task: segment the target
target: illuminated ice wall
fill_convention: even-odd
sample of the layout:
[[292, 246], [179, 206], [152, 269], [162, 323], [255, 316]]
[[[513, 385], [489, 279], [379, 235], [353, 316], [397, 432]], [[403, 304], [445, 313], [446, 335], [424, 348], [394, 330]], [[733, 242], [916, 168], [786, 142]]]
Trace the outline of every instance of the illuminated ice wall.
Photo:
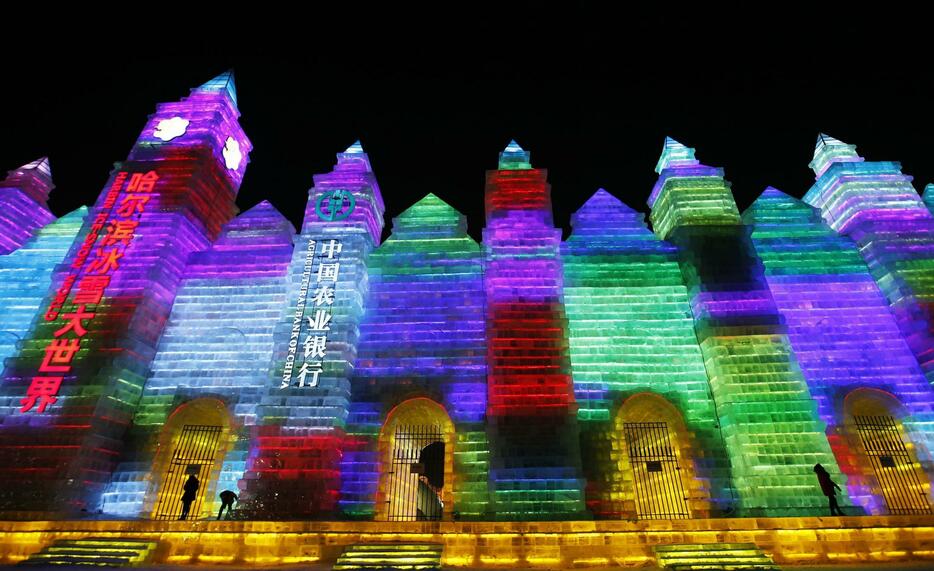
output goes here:
[[934, 214], [934, 184], [928, 184], [925, 188], [923, 193], [922, 198], [925, 203], [930, 211]]
[[117, 163], [103, 192], [90, 210], [80, 235], [53, 280], [52, 290], [40, 310], [45, 313], [25, 340], [19, 357], [7, 361], [0, 396], [0, 406], [9, 411], [0, 430], [0, 508], [24, 510], [56, 509], [63, 511], [97, 508], [100, 494], [120, 456], [127, 427], [131, 423], [190, 252], [206, 249], [235, 211], [234, 200], [246, 166], [250, 144], [240, 128], [232, 75], [224, 74], [198, 88], [180, 102], [161, 104], [149, 119], [126, 161]]
[[820, 463], [842, 481], [807, 385], [798, 367], [781, 317], [770, 292], [762, 266], [749, 239], [749, 229], [742, 224], [722, 169], [705, 166], [695, 159], [693, 150], [667, 137], [656, 170], [660, 176], [649, 198], [654, 232], [678, 246], [682, 274], [690, 292], [696, 330], [732, 464], [732, 475], [740, 500], [741, 513], [797, 514], [826, 509], [826, 499], [814, 483], [813, 465]]
[[850, 497], [870, 513], [885, 513], [878, 494], [864, 476], [858, 456], [862, 451], [850, 442], [844, 424], [853, 421], [844, 415], [844, 399], [856, 389], [865, 388], [885, 391], [900, 398], [911, 416], [905, 423], [913, 432], [917, 453], [930, 463], [929, 442], [934, 420], [934, 391], [925, 378], [908, 346], [899, 334], [897, 325], [884, 296], [873, 279], [856, 246], [849, 238], [837, 234], [825, 224], [814, 208], [773, 188], [767, 188], [742, 216], [751, 227], [753, 244], [766, 269], [767, 280], [778, 308], [787, 323], [788, 335], [823, 422], [828, 425], [827, 433], [841, 468], [847, 474]]
[[[81, 207], [59, 219], [49, 223], [35, 232], [34, 236], [16, 250], [0, 257], [0, 364], [17, 353], [17, 343], [28, 335], [34, 319], [40, 317], [39, 310], [50, 286], [53, 272], [56, 266], [62, 262], [83, 224], [88, 211], [87, 207]], [[14, 413], [16, 410], [2, 410], [3, 414]]]
[[7, 254], [19, 248], [41, 228], [54, 221], [55, 217], [48, 208], [47, 202], [53, 186], [48, 158], [44, 157], [9, 172], [7, 178], [0, 182], [0, 255]]
[[632, 471], [620, 471], [626, 449], [616, 417], [623, 401], [646, 391], [664, 397], [679, 410], [688, 431], [692, 434], [692, 457], [683, 460], [695, 464], [696, 479], [685, 483], [694, 515], [727, 509], [731, 502], [729, 486], [729, 462], [717, 424], [716, 412], [694, 328], [689, 298], [678, 263], [677, 248], [653, 235], [644, 221], [645, 214], [635, 211], [601, 188], [571, 218], [572, 234], [561, 246], [564, 275], [564, 297], [570, 329], [570, 353], [578, 411], [584, 441], [588, 444], [582, 452], [588, 484], [588, 508], [601, 517], [632, 517], [633, 477]]
[[484, 279], [487, 301], [488, 428], [491, 442], [490, 485], [497, 519], [541, 519], [572, 516], [584, 512], [583, 482], [580, 466], [577, 415], [569, 357], [565, 309], [562, 300], [562, 273], [559, 254], [561, 231], [554, 227], [546, 170], [532, 168], [528, 152], [512, 141], [500, 155], [498, 170], [487, 171], [485, 199], [487, 226], [483, 231]]
[[431, 193], [394, 219], [391, 236], [369, 256], [370, 295], [361, 329], [360, 348], [352, 385], [352, 418], [348, 429], [360, 450], [354, 452], [356, 458], [364, 458], [363, 442], [370, 461], [346, 463], [342, 505], [347, 512], [360, 515], [373, 514], [379, 474], [377, 442], [381, 428], [392, 407], [412, 397], [428, 397], [443, 405], [454, 424], [454, 509], [461, 518], [478, 517], [488, 510], [488, 444], [485, 426], [487, 398], [486, 375], [486, 342], [481, 248], [467, 233], [466, 217]]
[[929, 382], [934, 383], [934, 217], [911, 184], [911, 177], [902, 174], [900, 163], [887, 161], [869, 162], [857, 154], [855, 147], [821, 133], [818, 138], [813, 159], [809, 165], [818, 178], [803, 200], [818, 209], [826, 222], [837, 232], [848, 236], [856, 242], [873, 276], [888, 300], [903, 335], [909, 344]]
[[256, 424], [258, 406], [267, 386], [268, 365], [273, 351], [273, 329], [282, 306], [286, 303], [286, 273], [292, 254], [294, 228], [270, 203], [263, 201], [226, 225], [221, 235], [208, 250], [191, 254], [135, 416], [130, 437], [134, 443], [115, 472], [102, 503], [104, 513], [129, 516], [148, 514], [163, 483], [161, 473], [152, 473], [158, 447], [170, 414], [181, 404], [201, 398], [220, 400], [229, 412], [230, 429], [223, 436], [218, 455], [223, 458], [223, 466], [216, 479], [206, 483], [205, 513], [215, 513], [217, 492], [228, 489], [238, 493], [238, 482], [243, 476], [250, 444], [250, 427]]
[[257, 517], [320, 517], [337, 513], [342, 469], [354, 473], [356, 450], [353, 437], [344, 442], [351, 390], [351, 378], [357, 354], [360, 323], [368, 293], [366, 258], [379, 241], [383, 226], [384, 206], [377, 182], [366, 154], [358, 142], [337, 155], [337, 163], [330, 173], [314, 175], [314, 187], [309, 191], [302, 229], [298, 235], [290, 264], [287, 300], [276, 319], [275, 346], [254, 432], [247, 472], [242, 485], [245, 512]]

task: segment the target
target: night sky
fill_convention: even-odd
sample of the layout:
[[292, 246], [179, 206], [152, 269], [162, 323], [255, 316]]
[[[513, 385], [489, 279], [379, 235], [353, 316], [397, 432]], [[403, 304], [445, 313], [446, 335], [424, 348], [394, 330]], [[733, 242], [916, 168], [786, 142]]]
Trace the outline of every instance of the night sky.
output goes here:
[[626, 19], [586, 9], [566, 14], [516, 17], [495, 14], [457, 30], [446, 26], [362, 24], [325, 17], [240, 33], [235, 24], [220, 25], [210, 33], [162, 32], [134, 42], [123, 28], [117, 41], [104, 41], [114, 28], [64, 30], [48, 35], [5, 36], [1, 47], [5, 83], [0, 91], [0, 170], [8, 170], [48, 154], [57, 186], [50, 205], [57, 216], [92, 201], [101, 190], [114, 161], [124, 159], [156, 102], [174, 101], [227, 68], [235, 68], [242, 124], [254, 147], [237, 203], [244, 210], [267, 198], [298, 227], [313, 174], [329, 171], [338, 153], [359, 138], [374, 167], [387, 207], [387, 221], [430, 191], [469, 216], [470, 233], [478, 238], [483, 224], [484, 172], [495, 167], [497, 155], [512, 137], [531, 153], [534, 167], [548, 168], [557, 225], [568, 228], [570, 215], [600, 186], [641, 211], [657, 176], [653, 171], [666, 134], [695, 149], [702, 163], [725, 168], [741, 211], [769, 184], [800, 198], [815, 179], [807, 166], [820, 130], [854, 145], [867, 160], [898, 160], [919, 191], [934, 179], [934, 78], [932, 74], [930, 30], [912, 30], [913, 16], [901, 13], [869, 14], [864, 21], [846, 22], [834, 15], [802, 17], [751, 13], [753, 24], [718, 18], [655, 16]]

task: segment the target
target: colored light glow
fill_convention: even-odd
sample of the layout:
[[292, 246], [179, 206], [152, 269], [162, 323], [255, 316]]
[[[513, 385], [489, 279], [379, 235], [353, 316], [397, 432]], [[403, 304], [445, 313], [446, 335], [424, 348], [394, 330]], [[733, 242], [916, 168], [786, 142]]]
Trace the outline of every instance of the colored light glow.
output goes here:
[[42, 158], [9, 172], [5, 180], [0, 181], [0, 255], [9, 254], [24, 244], [34, 236], [38, 230], [55, 220], [55, 216], [49, 211], [47, 204], [49, 194], [54, 187], [47, 158]]
[[487, 227], [483, 230], [484, 258], [484, 282], [487, 306], [487, 377], [491, 443], [490, 478], [495, 512], [499, 518], [542, 519], [583, 512], [583, 483], [580, 475], [576, 413], [568, 356], [567, 323], [561, 298], [560, 231], [552, 226], [550, 192], [544, 169], [531, 169], [529, 154], [512, 141], [500, 156], [499, 170], [487, 172], [486, 197]]
[[666, 239], [675, 228], [685, 226], [732, 225], [739, 223], [739, 214], [732, 196], [729, 183], [723, 180], [723, 170], [702, 165], [694, 157], [694, 150], [666, 136], [662, 154], [655, 169], [659, 176], [647, 202], [651, 209], [651, 219], [655, 233]]
[[667, 140], [659, 164], [659, 179], [650, 201], [655, 233], [670, 238], [678, 248], [682, 274], [690, 292], [696, 331], [719, 416], [723, 436], [732, 464], [732, 477], [739, 496], [741, 513], [794, 513], [825, 508], [827, 501], [814, 484], [813, 465], [819, 462], [839, 479], [839, 470], [816, 413], [807, 385], [801, 374], [762, 269], [720, 170], [700, 165], [675, 142]]
[[[374, 416], [363, 411], [384, 411], [397, 387], [439, 395], [441, 404], [454, 422], [454, 454], [457, 477], [454, 483], [454, 509], [463, 517], [477, 517], [487, 510], [487, 460], [486, 435], [483, 426], [487, 407], [482, 262], [480, 247], [467, 233], [465, 217], [435, 196], [430, 194], [394, 219], [392, 235], [369, 258], [370, 292], [366, 316], [361, 325], [360, 348], [352, 382], [354, 407], [348, 431], [358, 435], [372, 434]], [[346, 474], [348, 485], [366, 477], [372, 481], [379, 472], [365, 474], [364, 469], [379, 470], [377, 463], [357, 465]], [[354, 502], [359, 508], [367, 499], [360, 498]]]
[[[27, 451], [0, 449], [3, 477], [11, 490], [0, 499], [2, 509], [34, 509], [97, 510], [105, 483], [109, 482], [141, 394], [189, 254], [206, 248], [234, 213], [234, 200], [242, 172], [230, 173], [220, 161], [223, 141], [232, 135], [245, 153], [250, 144], [237, 125], [238, 111], [226, 92], [195, 90], [180, 102], [159, 105], [125, 161], [120, 164], [88, 215], [79, 241], [74, 244], [67, 263], [54, 275], [48, 303], [54, 308], [46, 317], [53, 320], [75, 310], [74, 295], [91, 295], [81, 290], [82, 276], [68, 283], [71, 270], [97, 264], [106, 239], [122, 240], [108, 214], [133, 211], [139, 216], [136, 227], [125, 236], [125, 250], [111, 261], [102, 260], [100, 268], [111, 266], [110, 280], [96, 306], [94, 319], [78, 322], [88, 327], [88, 341], [74, 357], [71, 373], [62, 380], [55, 404], [23, 434], [24, 425], [3, 425], [2, 438], [24, 440]], [[23, 342], [19, 355], [7, 362], [0, 395], [22, 397], [62, 322], [41, 320]], [[151, 136], [160, 121], [178, 116], [191, 121], [186, 136], [167, 143]], [[155, 172], [159, 183], [144, 191], [120, 194], [120, 172], [125, 174], [128, 186], [133, 176]], [[7, 456], [11, 453], [30, 455], [32, 472], [23, 472], [21, 463]], [[101, 245], [84, 237], [100, 233]], [[62, 443], [79, 445], [72, 449], [53, 448]]]
[[[234, 423], [241, 436], [226, 456], [217, 483], [209, 482], [217, 492], [227, 489], [238, 492], [238, 483], [245, 472], [251, 426], [257, 424], [261, 390], [266, 387], [267, 367], [272, 357], [274, 320], [268, 317], [285, 302], [286, 291], [285, 276], [292, 254], [294, 228], [270, 203], [264, 201], [227, 224], [216, 242], [207, 250], [190, 254], [165, 331], [162, 336], [134, 420], [137, 435], [148, 434], [154, 445], [169, 415], [177, 405], [175, 394], [183, 393], [188, 400], [224, 394]], [[118, 466], [101, 503], [104, 513], [126, 516], [142, 516], [149, 482], [148, 474], [157, 451], [151, 446], [135, 450]], [[203, 503], [205, 512], [216, 512], [213, 496]]]
[[885, 508], [878, 495], [874, 495], [858, 464], [865, 463], [844, 439], [841, 398], [854, 389], [872, 387], [897, 395], [912, 416], [909, 425], [918, 431], [924, 456], [928, 455], [926, 443], [931, 432], [933, 393], [908, 346], [898, 333], [898, 327], [885, 298], [873, 279], [856, 246], [850, 239], [838, 235], [820, 219], [820, 213], [811, 207], [773, 188], [768, 188], [743, 215], [744, 221], [753, 227], [752, 241], [765, 266], [767, 280], [778, 308], [787, 323], [789, 338], [822, 420], [826, 425], [840, 465], [848, 475], [850, 497], [870, 513], [883, 513]]
[[822, 134], [818, 138], [813, 161], [810, 165], [818, 178], [803, 200], [819, 210], [823, 219], [838, 233], [845, 234], [855, 241], [873, 277], [886, 297], [902, 335], [908, 343], [929, 383], [934, 383], [934, 215], [911, 184], [911, 177], [902, 174], [900, 164], [896, 162], [868, 162], [857, 154], [854, 147]]
[[[273, 335], [275, 346], [268, 380], [258, 412], [260, 419], [256, 434], [265, 438], [253, 444], [242, 489], [254, 517], [269, 517], [284, 514], [294, 517], [336, 515], [341, 486], [352, 486], [346, 472], [355, 470], [357, 458], [350, 443], [342, 446], [351, 393], [350, 379], [357, 354], [360, 321], [368, 294], [367, 258], [382, 233], [384, 207], [377, 182], [365, 153], [352, 145], [346, 152], [337, 154], [337, 163], [331, 172], [314, 176], [314, 186], [309, 192], [302, 231], [297, 238], [289, 268], [287, 303], [282, 305]], [[326, 356], [315, 386], [281, 388], [298, 307], [298, 292], [301, 287], [311, 240], [318, 244], [313, 274], [306, 281], [315, 282], [322, 262], [339, 263], [329, 315]], [[345, 219], [326, 220], [317, 217], [315, 209], [321, 195], [331, 195], [337, 190], [353, 193], [355, 208]], [[328, 260], [324, 247], [333, 240], [339, 243], [339, 261]], [[354, 501], [349, 493], [341, 496], [343, 511], [355, 512]], [[288, 451], [270, 444], [284, 441], [294, 443]], [[308, 296], [309, 310], [315, 308], [312, 290]], [[317, 477], [295, 476], [317, 471]]]
[[[87, 207], [82, 207], [44, 226], [19, 249], [0, 258], [0, 363], [17, 353], [16, 342], [28, 336], [33, 319], [39, 317], [41, 305], [52, 282], [52, 275], [56, 266], [62, 262], [81, 229], [88, 211]], [[0, 412], [3, 417], [14, 414], [20, 407], [18, 401], [4, 399], [4, 404]]]
[[620, 517], [625, 513], [624, 500], [633, 501], [631, 475], [619, 473], [621, 461], [616, 426], [611, 422], [623, 398], [646, 390], [661, 395], [679, 406], [689, 430], [696, 436], [699, 449], [705, 450], [704, 459], [697, 461], [701, 487], [710, 488], [706, 493], [724, 508], [730, 503], [728, 475], [729, 464], [719, 432], [712, 428], [718, 422], [701, 352], [696, 339], [688, 295], [677, 260], [677, 249], [649, 232], [643, 217], [601, 188], [571, 217], [573, 232], [561, 248], [564, 277], [564, 296], [570, 328], [570, 352], [576, 399], [580, 407], [578, 415], [596, 453], [583, 459], [591, 474], [588, 508], [607, 517]]

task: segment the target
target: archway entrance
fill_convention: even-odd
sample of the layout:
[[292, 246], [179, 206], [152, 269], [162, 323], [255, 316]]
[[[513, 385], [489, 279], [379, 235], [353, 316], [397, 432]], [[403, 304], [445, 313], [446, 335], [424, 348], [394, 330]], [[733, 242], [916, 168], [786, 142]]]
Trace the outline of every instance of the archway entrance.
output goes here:
[[693, 474], [693, 463], [686, 447], [689, 440], [683, 421], [675, 407], [659, 396], [647, 392], [629, 397], [622, 406], [616, 420], [617, 433], [620, 437], [620, 468], [624, 478], [629, 481], [631, 511], [638, 519], [687, 519], [692, 517], [691, 499]]
[[928, 479], [914, 453], [914, 445], [907, 436], [902, 419], [905, 413], [900, 403], [891, 395], [882, 391], [871, 389], [859, 389], [846, 396], [845, 403], [845, 425], [852, 449], [858, 451], [858, 470], [855, 486], [869, 489], [873, 496], [884, 503], [884, 510], [875, 502], [870, 502], [866, 507], [870, 512], [879, 513], [883, 511], [895, 515], [932, 513], [928, 490], [930, 485]]
[[229, 416], [222, 402], [212, 399], [199, 399], [180, 406], [169, 418], [161, 435], [153, 472], [153, 480], [158, 483], [157, 494], [152, 513], [153, 520], [177, 520], [181, 518], [185, 504], [188, 503], [187, 519], [197, 519], [204, 513], [213, 511], [214, 488], [228, 447], [229, 431]]
[[416, 398], [402, 403], [390, 412], [381, 432], [379, 444], [382, 468], [377, 505], [377, 519], [392, 521], [425, 521], [440, 520], [452, 513], [453, 440], [454, 426], [443, 407], [426, 398]]

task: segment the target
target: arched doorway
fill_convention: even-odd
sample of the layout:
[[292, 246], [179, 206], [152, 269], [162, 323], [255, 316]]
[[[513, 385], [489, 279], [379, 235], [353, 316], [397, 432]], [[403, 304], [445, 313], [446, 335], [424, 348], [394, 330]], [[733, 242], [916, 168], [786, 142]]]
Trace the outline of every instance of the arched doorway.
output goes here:
[[650, 393], [641, 393], [629, 397], [620, 408], [615, 420], [615, 432], [617, 440], [619, 475], [623, 480], [621, 488], [626, 512], [640, 519], [690, 519], [702, 501], [709, 511], [709, 493], [706, 498], [696, 484], [693, 456], [690, 446], [691, 438], [677, 409], [661, 396]]
[[850, 450], [854, 452], [848, 479], [851, 496], [871, 514], [931, 514], [930, 482], [917, 458], [914, 442], [903, 421], [909, 416], [902, 404], [891, 394], [878, 389], [862, 388], [850, 392], [844, 399], [844, 428]]
[[453, 514], [454, 438], [454, 426], [449, 416], [441, 405], [427, 398], [414, 398], [399, 404], [388, 414], [379, 437], [380, 477], [376, 506], [376, 519], [387, 521], [427, 521], [447, 519]]
[[198, 483], [187, 519], [196, 519], [213, 512], [215, 505], [215, 487], [226, 453], [230, 446], [230, 416], [223, 402], [217, 399], [200, 398], [181, 405], [170, 415], [160, 435], [152, 475], [153, 488], [150, 495], [154, 500], [151, 518], [161, 520], [179, 520], [182, 513], [183, 506], [182, 498], [191, 475]]

